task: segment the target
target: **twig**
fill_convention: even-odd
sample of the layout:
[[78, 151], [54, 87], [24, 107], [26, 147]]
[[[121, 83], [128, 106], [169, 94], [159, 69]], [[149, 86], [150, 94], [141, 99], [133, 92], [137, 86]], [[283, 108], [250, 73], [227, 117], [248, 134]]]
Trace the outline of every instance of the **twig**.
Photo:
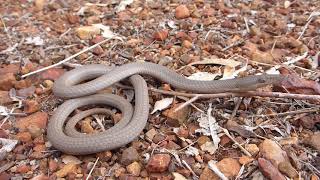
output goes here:
[[304, 68], [299, 66], [294, 65], [290, 65], [301, 70], [306, 71], [313, 73], [318, 73], [316, 71]]
[[[191, 98], [196, 96], [200, 97], [198, 99], [222, 98], [241, 97], [251, 97], [255, 96], [262, 97], [286, 98], [288, 98], [302, 100], [320, 101], [320, 95], [316, 95], [298, 94], [287, 93], [273, 92], [261, 92], [257, 91], [237, 92], [224, 93], [210, 94], [203, 94], [187, 93], [174, 91], [170, 91], [162, 90], [151, 87], [151, 88], [148, 89], [153, 92], [169, 95], [191, 97]], [[132, 87], [120, 84], [116, 84], [116, 86], [127, 89], [133, 89]]]
[[292, 59], [288, 61], [283, 63], [283, 64], [288, 65], [294, 64], [295, 63], [301, 60], [302, 60], [308, 56], [308, 52], [305, 52], [301, 55], [293, 58], [289, 58]]
[[239, 98], [234, 109], [229, 120], [233, 120], [234, 116], [235, 116], [238, 109], [243, 99], [244, 98], [240, 98], [240, 100]]
[[315, 17], [314, 13], [315, 12], [311, 13], [306, 24], [305, 25], [300, 35], [297, 40], [300, 40], [305, 32], [309, 25], [313, 19], [314, 15]]
[[90, 56], [83, 60], [82, 61], [83, 63], [87, 61], [93, 57], [93, 55], [90, 55]]
[[144, 52], [146, 50], [157, 41], [155, 40], [153, 41], [147, 46], [143, 49], [140, 51]]
[[199, 178], [189, 165], [185, 160], [182, 160], [182, 162], [188, 170], [192, 173], [194, 177]]
[[4, 31], [7, 32], [8, 31], [4, 20], [3, 19], [2, 15], [0, 18], [4, 28]]
[[71, 45], [58, 46], [54, 46], [48, 47], [45, 49], [43, 50], [45, 51], [49, 51], [50, 50], [62, 48], [65, 49], [79, 45], [80, 44], [69, 44]]
[[228, 49], [239, 45], [243, 43], [244, 41], [244, 39], [241, 39], [237, 41], [226, 47], [221, 50], [224, 51], [228, 50]]
[[180, 110], [190, 104], [196, 101], [197, 99], [198, 101], [199, 96], [195, 96], [193, 97], [189, 100], [184, 103], [174, 110], [174, 112], [176, 112]]
[[235, 180], [239, 180], [243, 173], [245, 169], [245, 165], [242, 165], [239, 172], [238, 171], [238, 175], [236, 176]]
[[307, 46], [309, 46], [311, 42], [312, 41], [320, 36], [318, 35], [317, 35], [313, 37], [308, 41]]
[[216, 165], [213, 160], [210, 160], [208, 163], [209, 168], [221, 179], [224, 180], [228, 180], [228, 179], [219, 169]]
[[0, 173], [1, 173], [7, 170], [12, 167], [15, 163], [16, 162], [12, 161], [0, 167]]
[[320, 174], [320, 170], [319, 170], [310, 163], [308, 162], [304, 162], [303, 160], [299, 160], [298, 158], [298, 161], [306, 165], [308, 168], [309, 169], [312, 171], [314, 170], [319, 176]]
[[292, 111], [280, 113], [276, 113], [263, 115], [258, 115], [250, 116], [247, 118], [262, 117], [278, 116], [292, 115], [299, 114], [307, 113], [316, 112], [320, 111], [320, 108], [307, 108], [309, 109], [305, 109], [294, 111]]
[[93, 116], [102, 130], [102, 131], [106, 131], [104, 126], [101, 120], [98, 116], [99, 115], [93, 115]]
[[206, 34], [204, 40], [205, 42], [206, 40], [210, 34], [211, 33], [215, 31], [213, 30], [209, 30]]
[[105, 4], [101, 3], [87, 3], [84, 5], [89, 6], [97, 6], [104, 7], [110, 5], [109, 3]]
[[249, 152], [244, 148], [232, 137], [227, 129], [223, 128], [222, 129], [224, 132], [235, 144], [236, 145], [248, 156], [251, 157], [253, 156], [249, 153], [251, 152]]
[[0, 124], [0, 128], [4, 125], [9, 118], [13, 116], [11, 115], [22, 116], [26, 116], [26, 114], [24, 113], [14, 113], [15, 110], [19, 108], [18, 107], [14, 107], [9, 111], [11, 112], [6, 113], [6, 115], [4, 119], [2, 119], [2, 123]]
[[[295, 99], [292, 100], [294, 101], [301, 107], [302, 107], [304, 106], [300, 103], [302, 102], [300, 102]], [[290, 91], [285, 87], [282, 88], [288, 93], [290, 93]]]
[[196, 143], [198, 142], [198, 138], [197, 140], [191, 143], [185, 147], [181, 149], [177, 150], [180, 152], [190, 147]]
[[228, 36], [224, 34], [221, 33], [223, 33], [234, 34], [241, 34], [243, 33], [241, 29], [241, 31], [231, 31], [227, 29], [218, 27], [213, 27], [215, 28], [210, 28], [210, 29], [206, 34], [204, 38], [205, 42], [206, 41], [210, 34], [211, 33], [219, 34], [219, 36], [222, 36], [224, 38], [228, 38]]
[[169, 150], [165, 148], [161, 148], [160, 151], [161, 153], [161, 151], [165, 151], [169, 153], [173, 156], [174, 156], [174, 157], [181, 168], [182, 166], [183, 168], [183, 165], [177, 151], [175, 150]]
[[[174, 91], [170, 91], [162, 90], [151, 87], [152, 88], [148, 88], [149, 90], [153, 92], [158, 93], [169, 95], [178, 96], [190, 97], [191, 98], [197, 96], [198, 96], [198, 99], [222, 98], [241, 97], [252, 97], [256, 96], [261, 97], [267, 97], [282, 98], [286, 98], [302, 100], [320, 101], [320, 95], [316, 95], [298, 94], [287, 93], [273, 92], [261, 92], [257, 91], [237, 92], [224, 93], [210, 94], [203, 94], [187, 93]], [[130, 86], [128, 86], [117, 83], [116, 86], [127, 89], [134, 89]]]
[[188, 93], [172, 91], [167, 91], [154, 88], [150, 88], [151, 91], [163, 94], [179, 96], [192, 97], [199, 96], [199, 99], [218, 98], [238, 97], [251, 97], [255, 96], [264, 97], [286, 98], [296, 99], [303, 100], [307, 100], [320, 101], [320, 95], [316, 95], [296, 94], [289, 93], [271, 92], [261, 92], [257, 91], [237, 92], [211, 94], [200, 94]]
[[17, 48], [19, 44], [17, 43], [16, 42], [13, 46], [9, 47], [6, 49], [0, 52], [0, 54], [5, 54], [11, 52]]
[[248, 23], [248, 21], [246, 17], [244, 17], [245, 26], [246, 26], [247, 33], [250, 33], [250, 29]]
[[49, 69], [60, 65], [76, 57], [81, 54], [94, 48], [110, 40], [110, 38], [109, 38], [107, 39], [106, 39], [100, 42], [89, 47], [84, 49], [77, 53], [59, 62], [50, 66], [48, 66], [44, 68], [31, 72], [21, 76], [21, 78], [24, 78], [31, 75], [44, 71]]
[[255, 65], [261, 65], [273, 67], [275, 65], [272, 64], [264, 63], [252, 60], [248, 60], [249, 63]]
[[274, 42], [271, 50], [270, 53], [272, 55], [276, 44], [277, 42], [277, 38]]
[[[202, 113], [203, 113], [205, 112], [192, 103], [189, 104], [198, 111]], [[186, 97], [182, 96], [177, 96], [177, 98], [187, 101], [190, 100]]]
[[69, 29], [59, 36], [59, 40], [60, 39], [72, 30], [71, 29], [70, 27]]
[[88, 175], [86, 179], [87, 180], [89, 180], [90, 177], [93, 171], [93, 170], [95, 167], [99, 159], [99, 157], [98, 157], [95, 162]]

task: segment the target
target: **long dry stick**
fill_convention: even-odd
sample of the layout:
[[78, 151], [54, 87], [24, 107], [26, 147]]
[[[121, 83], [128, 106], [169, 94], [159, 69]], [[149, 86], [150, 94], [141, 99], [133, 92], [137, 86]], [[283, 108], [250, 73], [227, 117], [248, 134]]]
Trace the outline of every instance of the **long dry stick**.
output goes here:
[[320, 108], [310, 108], [306, 109], [303, 109], [295, 111], [292, 111], [280, 113], [276, 113], [261, 115], [256, 115], [250, 116], [247, 118], [258, 117], [263, 117], [278, 116], [283, 116], [290, 115], [301, 114], [306, 113], [319, 112], [320, 110]]
[[110, 40], [110, 38], [109, 38], [107, 39], [106, 39], [100, 42], [89, 47], [84, 49], [77, 53], [59, 62], [50, 66], [45, 67], [41, 69], [39, 69], [35, 71], [31, 72], [21, 76], [23, 78], [24, 78], [31, 75], [44, 71], [49, 69], [60, 65], [76, 57], [81, 54], [94, 48]]
[[208, 94], [202, 94], [186, 93], [182, 92], [170, 91], [161, 90], [154, 88], [150, 88], [151, 91], [163, 94], [179, 96], [192, 97], [198, 96], [198, 99], [218, 98], [238, 97], [251, 97], [255, 96], [266, 97], [285, 98], [297, 99], [302, 100], [307, 100], [320, 101], [320, 95], [316, 95], [296, 94], [287, 93], [273, 92], [264, 92], [254, 91], [226, 93]]

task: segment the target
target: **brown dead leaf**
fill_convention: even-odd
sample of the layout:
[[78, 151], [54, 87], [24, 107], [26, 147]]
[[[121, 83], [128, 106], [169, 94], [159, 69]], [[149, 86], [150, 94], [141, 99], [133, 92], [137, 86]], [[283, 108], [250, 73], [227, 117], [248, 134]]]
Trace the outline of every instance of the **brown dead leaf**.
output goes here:
[[254, 62], [255, 61], [263, 63], [272, 64], [274, 60], [274, 59], [271, 53], [265, 52], [258, 50], [257, 50], [253, 52], [252, 51], [251, 58]]
[[295, 125], [305, 127], [303, 128], [309, 129], [313, 129], [317, 123], [320, 123], [320, 116], [316, 115], [314, 115], [310, 114], [310, 115], [303, 116], [296, 121], [295, 124]]
[[286, 179], [272, 163], [266, 159], [262, 158], [260, 158], [258, 159], [259, 167], [260, 171], [262, 172], [264, 176], [269, 178], [270, 179], [284, 180]]
[[165, 29], [155, 32], [153, 36], [155, 40], [161, 41], [165, 41], [163, 40], [167, 39], [169, 32], [167, 29]]
[[175, 15], [177, 19], [182, 19], [186, 18], [190, 16], [190, 12], [188, 8], [186, 7], [188, 6], [183, 5], [179, 5], [177, 8], [176, 6]]
[[303, 143], [304, 143], [312, 147], [318, 151], [320, 151], [320, 140], [319, 142], [320, 136], [320, 132], [317, 132], [315, 133], [309, 137], [304, 139], [303, 138]]
[[296, 75], [291, 74], [283, 81], [282, 81], [281, 85], [287, 90], [292, 93], [305, 94], [315, 95], [319, 95], [320, 93], [320, 85], [316, 81], [308, 80], [307, 80], [300, 78]]
[[240, 125], [236, 122], [231, 120], [229, 120], [226, 125], [226, 127], [228, 130], [236, 132], [243, 137], [247, 138], [251, 137], [255, 137], [255, 134], [253, 132], [246, 129]]

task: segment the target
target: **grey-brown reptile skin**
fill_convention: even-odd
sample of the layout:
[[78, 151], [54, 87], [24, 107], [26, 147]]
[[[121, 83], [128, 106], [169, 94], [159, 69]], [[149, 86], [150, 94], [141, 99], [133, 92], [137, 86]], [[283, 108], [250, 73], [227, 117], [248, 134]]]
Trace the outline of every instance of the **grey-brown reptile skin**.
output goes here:
[[[257, 88], [272, 84], [279, 84], [285, 76], [277, 75], [259, 75], [227, 80], [204, 81], [190, 80], [163, 66], [151, 63], [131, 63], [114, 68], [103, 65], [86, 65], [75, 69], [66, 73], [57, 80], [54, 84], [53, 91], [55, 95], [62, 98], [69, 99], [57, 108], [49, 122], [47, 132], [47, 137], [54, 147], [63, 152], [76, 155], [90, 154], [113, 149], [118, 148], [129, 143], [138, 136], [146, 125], [149, 113], [149, 99], [147, 86], [145, 80], [139, 75], [150, 75], [159, 80], [170, 84], [174, 87], [178, 89], [199, 93], [210, 93], [235, 92], [253, 90]], [[67, 130], [63, 130], [68, 117], [75, 109], [90, 104], [103, 104], [112, 106], [118, 108], [122, 113], [122, 120], [113, 127], [103, 132], [94, 134], [86, 135], [77, 133], [73, 126], [86, 114], [89, 115], [95, 112], [108, 113], [107, 111], [99, 110], [94, 110], [82, 113], [67, 123]], [[110, 94], [95, 94], [96, 92], [105, 88], [128, 77], [135, 90], [135, 108], [133, 109], [130, 103], [122, 97]], [[79, 83], [93, 78], [93, 80], [80, 84]]]

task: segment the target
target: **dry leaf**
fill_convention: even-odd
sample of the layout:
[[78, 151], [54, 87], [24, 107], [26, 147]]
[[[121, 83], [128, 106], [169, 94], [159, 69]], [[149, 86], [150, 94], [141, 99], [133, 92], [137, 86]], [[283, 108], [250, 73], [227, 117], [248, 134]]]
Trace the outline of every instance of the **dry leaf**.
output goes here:
[[320, 93], [320, 84], [315, 81], [302, 79], [295, 75], [291, 75], [289, 76], [280, 84], [283, 86], [292, 93], [307, 94], [319, 95]]
[[215, 78], [219, 75], [221, 74], [214, 74], [206, 72], [198, 72], [196, 73], [195, 73], [188, 77], [188, 79], [202, 81], [210, 81], [215, 80]]
[[187, 180], [184, 176], [178, 173], [174, 172], [172, 172], [173, 176], [174, 176], [174, 180]]
[[284, 8], [288, 8], [291, 4], [291, 2], [287, 0], [287, 1], [284, 2]]
[[2, 148], [0, 148], [0, 161], [1, 161], [6, 157], [7, 153], [12, 151], [14, 149], [18, 142], [18, 140], [16, 140], [8, 139], [0, 138], [0, 146], [2, 146]]
[[62, 162], [66, 164], [70, 163], [75, 164], [80, 164], [83, 162], [76, 157], [71, 155], [66, 155], [62, 157]]
[[[218, 132], [222, 130], [221, 129], [219, 125], [217, 123], [215, 118], [211, 115], [212, 109], [212, 104], [209, 104], [208, 113], [207, 111], [207, 116], [203, 116], [197, 120], [199, 123], [200, 129], [196, 129], [195, 132], [197, 132], [202, 133], [202, 134], [207, 136], [211, 136], [212, 140], [213, 141], [209, 143], [212, 143], [213, 147], [206, 147], [208, 148], [207, 150], [211, 152], [217, 150], [220, 142], [220, 137], [219, 139]], [[208, 146], [212, 146], [209, 144], [205, 145]]]
[[226, 125], [226, 127], [229, 131], [233, 131], [238, 133], [241, 136], [247, 138], [252, 137], [256, 137], [252, 130], [249, 130], [244, 127], [240, 125], [236, 122], [231, 120], [229, 120]]
[[206, 142], [206, 143], [200, 146], [200, 147], [202, 151], [206, 151], [210, 153], [211, 155], [215, 153], [217, 149], [217, 147], [215, 146], [213, 142], [209, 141]]
[[[211, 58], [203, 58], [204, 60], [188, 64], [188, 66], [196, 65], [211, 64], [221, 65], [225, 66], [224, 71], [223, 78], [221, 78], [221, 80], [226, 79], [231, 79], [235, 78], [238, 74], [240, 72], [245, 71], [247, 67], [247, 63], [241, 68], [238, 70], [236, 70], [236, 67], [241, 65], [244, 63], [231, 59]], [[199, 72], [201, 73], [196, 73], [192, 75], [189, 79], [200, 80], [214, 80], [217, 75], [222, 75], [219, 73], [220, 74], [215, 74], [204, 72]]]
[[155, 40], [162, 41], [166, 40], [169, 34], [169, 31], [166, 29], [161, 29], [163, 30], [156, 31], [153, 35], [153, 37]]
[[185, 152], [185, 154], [192, 156], [196, 156], [199, 155], [199, 150], [198, 149], [191, 146], [189, 147], [188, 148]]
[[6, 150], [4, 151], [8, 152], [12, 151], [18, 142], [18, 140], [7, 139], [1, 138], [0, 139], [0, 143], [2, 146], [3, 147], [0, 149]]
[[153, 111], [150, 113], [152, 114], [156, 112], [156, 111], [160, 111], [168, 107], [172, 104], [173, 100], [173, 98], [165, 98], [161, 100], [160, 100], [155, 103]]
[[42, 37], [38, 36], [36, 37], [28, 37], [26, 38], [26, 42], [24, 43], [29, 44], [33, 44], [37, 46], [41, 46], [44, 45], [44, 40], [40, 38]]
[[133, 0], [122, 0], [118, 6], [116, 8], [115, 6], [116, 12], [120, 12], [124, 10], [125, 10], [125, 8], [129, 5], [133, 3]]
[[170, 20], [172, 21], [168, 21], [167, 24], [170, 28], [175, 29], [179, 28], [177, 27], [179, 26], [176, 26], [174, 21]]
[[234, 78], [234, 76], [235, 68], [230, 66], [225, 66], [223, 76], [222, 80], [223, 79], [230, 79]]
[[280, 74], [279, 69], [278, 71], [278, 67], [273, 67], [265, 71], [266, 74]]
[[114, 33], [110, 30], [110, 26], [106, 26], [102, 24], [94, 24], [91, 26], [98, 28], [102, 31], [102, 36], [106, 38], [110, 38], [111, 40], [111, 38], [115, 39], [119, 39], [119, 40], [123, 41], [124, 38]]

